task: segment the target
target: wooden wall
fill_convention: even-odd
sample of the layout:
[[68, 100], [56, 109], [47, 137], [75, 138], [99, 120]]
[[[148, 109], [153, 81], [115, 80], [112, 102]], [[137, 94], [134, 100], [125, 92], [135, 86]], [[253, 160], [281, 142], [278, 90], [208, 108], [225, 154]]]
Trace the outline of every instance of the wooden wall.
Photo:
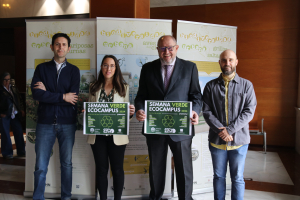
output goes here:
[[[268, 145], [286, 146], [295, 147], [295, 141], [296, 121], [295, 109], [297, 100], [299, 67], [300, 15], [300, 0], [271, 0], [269, 1], [262, 1], [231, 3], [204, 5], [182, 6], [171, 7], [151, 8], [150, 13], [150, 18], [155, 19], [173, 19], [173, 34], [176, 36], [177, 20], [184, 20], [209, 23], [237, 26], [237, 54], [239, 61], [237, 71], [239, 75], [251, 81], [254, 85], [258, 103], [255, 115], [253, 122], [260, 126], [261, 117], [265, 119], [264, 128], [267, 133], [267, 141]], [[263, 141], [261, 136], [252, 136], [251, 144], [262, 144]]]
[[121, 0], [90, 0], [90, 18], [103, 17], [108, 17], [129, 18], [145, 18], [149, 19], [150, 15], [150, 0], [125, 0], [127, 1]]
[[23, 52], [26, 52], [26, 28], [24, 27], [16, 27], [14, 28], [14, 32], [15, 38], [14, 36], [15, 59], [15, 76], [16, 86], [18, 87], [19, 91], [25, 94], [26, 90], [26, 53]]

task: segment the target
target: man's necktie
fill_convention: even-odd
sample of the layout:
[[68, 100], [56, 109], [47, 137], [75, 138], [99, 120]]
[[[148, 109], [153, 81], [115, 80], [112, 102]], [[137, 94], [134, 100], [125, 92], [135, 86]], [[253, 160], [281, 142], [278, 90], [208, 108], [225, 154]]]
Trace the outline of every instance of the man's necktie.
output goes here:
[[165, 91], [167, 90], [170, 82], [171, 72], [171, 65], [164, 65], [165, 73], [164, 81], [164, 85]]

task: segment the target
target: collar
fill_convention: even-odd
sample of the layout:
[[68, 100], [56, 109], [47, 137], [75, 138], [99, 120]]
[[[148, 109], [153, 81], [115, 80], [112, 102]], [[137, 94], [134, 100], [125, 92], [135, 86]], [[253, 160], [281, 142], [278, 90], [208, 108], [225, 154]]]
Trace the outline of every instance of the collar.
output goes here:
[[[235, 75], [232, 81], [238, 83], [239, 83], [241, 78], [239, 76], [235, 71]], [[222, 74], [222, 72], [218, 78], [218, 82], [220, 83], [224, 82]]]
[[52, 59], [54, 62], [56, 66], [57, 71], [58, 71], [63, 67], [65, 67], [67, 62], [67, 58], [65, 58], [65, 61], [61, 63], [57, 63], [54, 59], [54, 56]]
[[53, 60], [56, 65], [61, 65], [66, 63], [67, 62], [67, 58], [64, 59], [66, 60], [62, 63], [58, 63], [54, 60], [54, 56], [52, 59], [52, 62]]
[[3, 88], [7, 91], [10, 92], [11, 88], [11, 84], [9, 84], [9, 89], [7, 89], [3, 84]]
[[221, 74], [223, 79], [225, 82], [229, 82], [233, 80], [236, 74], [234, 71], [234, 76], [230, 79], [228, 79], [228, 78], [223, 75], [225, 74]]

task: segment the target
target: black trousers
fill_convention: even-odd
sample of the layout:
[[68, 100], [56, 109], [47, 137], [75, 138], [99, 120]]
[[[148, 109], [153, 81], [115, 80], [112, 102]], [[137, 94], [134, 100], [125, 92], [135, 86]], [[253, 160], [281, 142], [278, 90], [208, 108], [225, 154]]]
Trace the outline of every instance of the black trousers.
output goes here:
[[114, 199], [116, 200], [120, 200], [121, 198], [124, 185], [124, 173], [123, 166], [124, 156], [126, 145], [122, 145], [118, 146], [114, 144], [113, 140], [113, 136], [105, 136], [97, 135], [96, 138], [95, 144], [91, 146], [94, 156], [96, 167], [96, 187], [99, 192], [101, 200], [106, 200], [107, 198], [108, 181], [107, 177], [109, 168], [109, 161], [110, 163], [113, 177], [113, 181]]
[[168, 149], [168, 144], [173, 154], [176, 175], [176, 179], [178, 195], [179, 200], [188, 200], [192, 199], [193, 183], [193, 178], [192, 159], [191, 148], [192, 138], [183, 141], [175, 142], [168, 136], [164, 135], [156, 135], [153, 137], [150, 135], [146, 135], [150, 162], [149, 174], [150, 180], [150, 186], [151, 188], [150, 192], [149, 199], [154, 200], [160, 200], [162, 196], [164, 191], [166, 172], [166, 161]]

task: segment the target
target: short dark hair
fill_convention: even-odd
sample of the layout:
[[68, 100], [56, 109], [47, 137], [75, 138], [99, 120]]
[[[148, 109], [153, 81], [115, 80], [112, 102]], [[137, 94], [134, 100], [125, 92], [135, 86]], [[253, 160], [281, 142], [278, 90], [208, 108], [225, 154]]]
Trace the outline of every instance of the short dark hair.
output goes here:
[[10, 73], [8, 72], [3, 72], [5, 73], [1, 74], [1, 80], [3, 83], [4, 78], [9, 75], [10, 77]]
[[9, 72], [5, 72], [2, 74], [1, 75], [0, 79], [1, 77], [1, 85], [3, 82], [5, 77], [9, 75], [10, 76], [11, 76]]
[[52, 40], [52, 47], [54, 44], [55, 40], [59, 37], [63, 37], [67, 39], [68, 41], [68, 47], [70, 47], [71, 40], [69, 36], [65, 33], [57, 33], [53, 35]]

